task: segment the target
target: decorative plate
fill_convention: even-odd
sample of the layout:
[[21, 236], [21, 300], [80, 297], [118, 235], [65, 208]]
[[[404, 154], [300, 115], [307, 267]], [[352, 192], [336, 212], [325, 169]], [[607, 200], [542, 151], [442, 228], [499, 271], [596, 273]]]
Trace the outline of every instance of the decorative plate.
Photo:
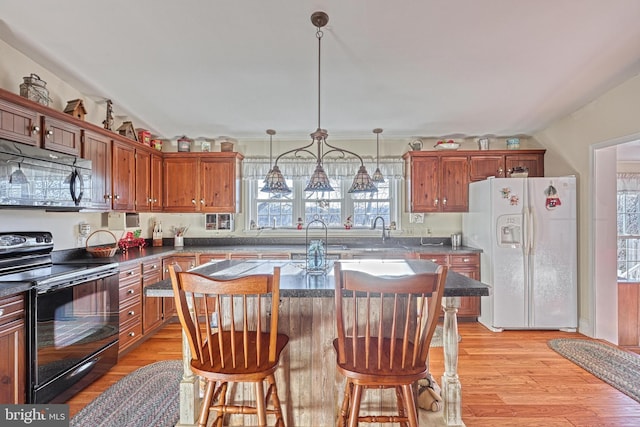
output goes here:
[[459, 148], [461, 144], [457, 143], [440, 143], [442, 144], [437, 144], [433, 147], [437, 149], [448, 150], [455, 150]]

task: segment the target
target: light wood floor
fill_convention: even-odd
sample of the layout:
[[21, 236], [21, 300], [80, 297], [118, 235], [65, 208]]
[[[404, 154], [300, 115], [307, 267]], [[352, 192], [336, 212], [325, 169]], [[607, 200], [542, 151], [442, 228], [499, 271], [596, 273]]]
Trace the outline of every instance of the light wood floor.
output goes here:
[[[547, 340], [558, 337], [584, 337], [580, 335], [555, 331], [507, 331], [500, 333], [492, 333], [477, 323], [461, 323], [459, 327], [462, 338], [460, 345], [459, 372], [463, 389], [463, 420], [468, 427], [521, 426], [542, 426], [546, 427], [563, 426], [640, 426], [640, 404], [577, 366], [548, 348]], [[181, 358], [180, 324], [169, 324], [139, 347], [123, 357], [111, 371], [68, 402], [72, 416], [111, 385], [127, 374], [140, 367], [159, 360], [176, 359]], [[431, 358], [431, 367], [434, 377], [439, 380], [442, 373], [443, 353], [441, 348], [434, 348]]]

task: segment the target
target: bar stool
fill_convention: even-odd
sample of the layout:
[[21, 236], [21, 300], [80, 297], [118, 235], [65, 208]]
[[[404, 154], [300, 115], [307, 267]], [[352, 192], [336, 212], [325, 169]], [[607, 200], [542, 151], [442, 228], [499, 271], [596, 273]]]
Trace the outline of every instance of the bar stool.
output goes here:
[[[225, 414], [256, 414], [259, 426], [267, 426], [267, 415], [275, 415], [275, 426], [285, 426], [274, 375], [279, 363], [279, 358], [289, 339], [287, 335], [277, 333], [278, 319], [280, 268], [275, 266], [273, 274], [250, 275], [229, 280], [218, 280], [192, 272], [181, 272], [179, 266], [172, 264], [169, 268], [179, 320], [189, 342], [192, 356], [191, 365], [192, 371], [206, 380], [206, 387], [198, 422], [198, 426], [206, 427], [210, 409], [218, 414], [212, 425], [222, 427]], [[227, 393], [231, 383], [253, 383], [256, 401], [254, 406], [244, 402], [228, 402]], [[198, 313], [192, 312], [189, 307], [198, 307]], [[268, 383], [265, 395], [264, 382]]]
[[[371, 275], [361, 271], [344, 269], [339, 262], [335, 262], [335, 294], [337, 337], [333, 342], [337, 357], [337, 369], [346, 379], [344, 396], [338, 420], [338, 426], [356, 427], [359, 422], [378, 423], [400, 423], [404, 426], [418, 427], [418, 418], [412, 384], [428, 375], [427, 360], [431, 340], [438, 320], [448, 267], [440, 266], [435, 272], [393, 277]], [[364, 390], [375, 388], [395, 388], [398, 415], [380, 414], [359, 415]]]

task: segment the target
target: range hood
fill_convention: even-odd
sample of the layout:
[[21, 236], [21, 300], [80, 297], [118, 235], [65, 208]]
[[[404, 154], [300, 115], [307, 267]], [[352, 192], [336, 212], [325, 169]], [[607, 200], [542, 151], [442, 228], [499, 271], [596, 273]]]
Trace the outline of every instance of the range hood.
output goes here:
[[91, 161], [74, 156], [60, 153], [6, 140], [0, 138], [0, 208], [19, 209], [23, 208], [34, 209], [41, 209], [49, 211], [77, 211], [89, 207], [91, 195]]

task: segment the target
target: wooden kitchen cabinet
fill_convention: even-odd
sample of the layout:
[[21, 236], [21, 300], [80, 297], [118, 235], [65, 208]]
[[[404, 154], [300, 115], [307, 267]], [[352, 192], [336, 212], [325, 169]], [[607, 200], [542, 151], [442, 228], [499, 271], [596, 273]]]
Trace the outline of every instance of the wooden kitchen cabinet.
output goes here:
[[26, 400], [26, 392], [25, 385], [27, 381], [26, 368], [25, 307], [24, 294], [19, 294], [1, 298], [0, 299], [0, 404], [24, 404]]
[[408, 204], [407, 209], [411, 212], [461, 212], [468, 210], [468, 195], [469, 169], [467, 156], [444, 156], [439, 152], [417, 152], [413, 151], [405, 154], [407, 193], [406, 199]]
[[8, 140], [35, 146], [40, 146], [41, 131], [41, 127], [39, 114], [35, 111], [2, 99], [0, 99], [0, 137]]
[[640, 351], [640, 283], [622, 282], [617, 284], [618, 292], [618, 345], [625, 347], [632, 351], [636, 352]]
[[101, 134], [84, 130], [82, 140], [82, 157], [92, 161], [91, 198], [91, 207], [107, 210], [111, 209], [112, 190], [111, 189], [111, 139]]
[[119, 356], [131, 348], [135, 343], [139, 342], [143, 335], [142, 324], [142, 295], [141, 272], [140, 264], [120, 265], [119, 281]]
[[148, 334], [154, 331], [162, 325], [164, 319], [163, 302], [161, 298], [153, 297], [146, 297], [144, 294], [144, 288], [148, 286], [156, 283], [162, 280], [162, 263], [160, 258], [155, 258], [144, 261], [141, 266], [142, 272], [142, 290], [143, 312], [143, 334]]
[[112, 144], [112, 209], [131, 212], [135, 210], [135, 152], [135, 148], [128, 144], [114, 140]]
[[470, 172], [470, 182], [483, 180], [489, 177], [509, 177], [512, 170], [519, 167], [528, 169], [530, 177], [537, 177], [544, 176], [544, 156], [545, 150], [519, 150], [515, 153], [513, 152], [517, 150], [510, 150], [506, 153], [502, 152], [485, 151], [484, 154], [474, 154], [469, 156]]
[[[420, 259], [426, 259], [438, 264], [448, 266], [451, 270], [480, 281], [480, 254], [476, 253], [468, 254], [430, 254], [422, 253], [418, 255]], [[476, 320], [480, 313], [480, 297], [460, 297], [460, 306], [457, 314], [460, 319]]]
[[204, 264], [213, 260], [223, 260], [228, 258], [227, 253], [223, 252], [222, 252], [217, 253], [199, 254], [199, 260], [198, 265], [200, 265]]
[[[163, 279], [170, 279], [168, 266], [172, 264], [178, 264], [181, 268], [182, 271], [186, 271], [196, 267], [198, 263], [196, 255], [177, 255], [163, 258], [162, 265]], [[176, 314], [176, 308], [174, 298], [164, 297], [166, 298], [162, 298], [164, 316], [166, 321], [167, 320]], [[161, 298], [155, 298], [159, 300]]]
[[136, 212], [147, 212], [151, 210], [151, 154], [143, 150], [135, 149], [135, 208]]
[[231, 213], [238, 212], [240, 207], [240, 178], [242, 154], [230, 152], [223, 152], [219, 153], [169, 153], [164, 155], [163, 198], [164, 212], [192, 212]]
[[42, 147], [48, 149], [59, 152], [76, 156], [80, 156], [81, 148], [82, 130], [80, 127], [68, 122], [42, 115]]
[[162, 198], [163, 188], [162, 190], [163, 182], [163, 159], [161, 155], [153, 153], [151, 156], [151, 171], [150, 192], [151, 196], [150, 205], [150, 211], [155, 212], [162, 211], [163, 205]]

